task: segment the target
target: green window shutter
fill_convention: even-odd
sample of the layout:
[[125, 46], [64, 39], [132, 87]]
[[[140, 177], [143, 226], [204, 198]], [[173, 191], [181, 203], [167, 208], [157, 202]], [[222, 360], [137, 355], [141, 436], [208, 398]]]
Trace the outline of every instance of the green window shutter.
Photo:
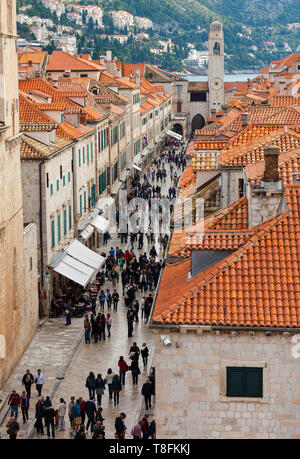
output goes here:
[[78, 150], [78, 165], [80, 168], [81, 164], [81, 152], [79, 148]]
[[57, 179], [57, 191], [59, 191], [59, 179]]
[[98, 132], [98, 151], [99, 153], [101, 148], [100, 137], [100, 132]]
[[72, 209], [70, 204], [69, 209], [69, 230], [71, 230], [72, 226]]
[[53, 184], [50, 184], [50, 196], [52, 196], [54, 192], [53, 189]]
[[57, 222], [58, 238], [58, 243], [61, 239], [61, 224], [60, 213], [57, 218]]
[[263, 397], [263, 368], [253, 367], [227, 367], [227, 386], [226, 395], [233, 397], [256, 397], [260, 398]]
[[51, 248], [54, 248], [55, 246], [55, 224], [54, 220], [51, 220]]
[[65, 187], [65, 175], [63, 175], [63, 187]]
[[93, 143], [91, 143], [91, 161], [93, 161]]
[[82, 216], [82, 195], [80, 195], [80, 216]]
[[64, 229], [64, 235], [68, 234], [67, 233], [67, 212], [65, 209], [63, 212]]
[[87, 146], [87, 163], [89, 163], [89, 143]]
[[83, 152], [82, 159], [84, 165], [85, 163], [85, 147], [83, 147]]
[[84, 212], [85, 214], [87, 210], [87, 198], [86, 191], [84, 191], [84, 210], [83, 208]]
[[110, 169], [111, 168], [107, 167], [107, 186], [111, 185], [110, 184]]
[[98, 195], [101, 195], [102, 191], [101, 186], [101, 176], [99, 173], [98, 180]]
[[103, 137], [104, 137], [103, 130], [101, 132], [101, 151], [102, 151], [104, 147], [103, 140], [104, 140]]

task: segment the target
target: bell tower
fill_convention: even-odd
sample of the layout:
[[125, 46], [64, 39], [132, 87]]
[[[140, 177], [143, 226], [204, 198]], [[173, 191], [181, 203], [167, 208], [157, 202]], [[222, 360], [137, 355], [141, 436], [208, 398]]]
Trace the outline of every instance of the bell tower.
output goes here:
[[224, 38], [222, 26], [221, 22], [215, 21], [210, 26], [208, 45], [208, 53], [209, 57], [208, 70], [209, 99], [209, 113], [213, 110], [219, 111], [224, 103]]

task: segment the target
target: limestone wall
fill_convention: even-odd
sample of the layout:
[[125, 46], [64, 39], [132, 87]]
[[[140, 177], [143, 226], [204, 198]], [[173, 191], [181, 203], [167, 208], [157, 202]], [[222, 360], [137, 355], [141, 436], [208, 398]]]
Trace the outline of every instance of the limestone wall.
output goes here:
[[[291, 356], [291, 334], [276, 333], [269, 336], [262, 332], [256, 332], [254, 336], [250, 336], [249, 332], [242, 332], [236, 336], [231, 336], [230, 332], [220, 332], [219, 336], [211, 332], [205, 332], [201, 335], [174, 333], [164, 330], [155, 335], [156, 387], [156, 398], [155, 415], [158, 439], [181, 438], [300, 438], [300, 362]], [[263, 399], [226, 397], [226, 366], [263, 366]], [[165, 347], [160, 341], [161, 333], [169, 335], [172, 341], [172, 347]]]

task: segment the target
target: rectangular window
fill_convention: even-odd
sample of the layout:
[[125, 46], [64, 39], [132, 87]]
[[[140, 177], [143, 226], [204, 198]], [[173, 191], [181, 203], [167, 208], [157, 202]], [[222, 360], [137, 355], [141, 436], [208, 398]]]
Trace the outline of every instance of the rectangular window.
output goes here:
[[87, 162], [89, 165], [89, 143], [87, 146]]
[[63, 175], [63, 187], [65, 187], [65, 175]]
[[227, 383], [226, 386], [226, 396], [233, 397], [256, 397], [263, 398], [263, 368], [253, 367], [227, 367], [226, 370], [227, 371], [226, 378]]
[[63, 221], [64, 231], [64, 235], [68, 234], [67, 233], [67, 212], [65, 209], [63, 212]]
[[93, 163], [93, 143], [91, 143], [91, 160]]
[[102, 129], [101, 134], [101, 152], [103, 150], [104, 146], [103, 139], [104, 141], [104, 134]]
[[78, 165], [80, 168], [81, 164], [81, 152], [79, 148], [78, 150]]
[[200, 91], [202, 92], [191, 92], [190, 95], [190, 101], [193, 102], [197, 102], [201, 101], [205, 102], [207, 97], [206, 96], [206, 92], [204, 91]]
[[98, 152], [102, 151], [101, 150], [101, 143], [100, 136], [100, 132], [98, 132]]
[[71, 179], [71, 174], [69, 170], [68, 175], [68, 183], [70, 183]]
[[107, 181], [106, 182], [108, 187], [110, 184], [110, 169], [111, 168], [107, 167]]
[[71, 230], [72, 226], [72, 209], [70, 204], [69, 206], [69, 230]]
[[82, 195], [80, 195], [80, 216], [82, 216]]
[[50, 196], [52, 196], [54, 192], [53, 188], [53, 184], [50, 184]]
[[57, 191], [59, 191], [59, 180], [58, 178], [56, 184], [57, 182]]
[[120, 168], [121, 166], [121, 171], [123, 171], [126, 166], [126, 152], [124, 152], [121, 157], [121, 161]]
[[57, 218], [57, 222], [58, 238], [58, 243], [61, 239], [61, 226], [60, 213]]
[[85, 147], [83, 147], [82, 161], [84, 165], [85, 163]]
[[117, 161], [114, 166], [114, 182], [118, 177], [118, 161]]
[[55, 246], [55, 224], [54, 220], [51, 220], [51, 248], [54, 248]]
[[84, 213], [86, 213], [87, 209], [87, 195], [85, 190], [84, 192]]

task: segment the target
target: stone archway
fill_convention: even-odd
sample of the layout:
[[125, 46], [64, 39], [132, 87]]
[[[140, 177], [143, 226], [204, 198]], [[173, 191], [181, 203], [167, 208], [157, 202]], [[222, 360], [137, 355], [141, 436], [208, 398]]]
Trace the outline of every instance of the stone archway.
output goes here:
[[183, 126], [179, 123], [175, 123], [177, 124], [174, 124], [172, 129], [174, 132], [179, 134], [183, 136]]
[[195, 130], [201, 129], [203, 128], [205, 124], [205, 120], [203, 116], [199, 114], [197, 114], [193, 117], [191, 127], [191, 130], [193, 134]]

